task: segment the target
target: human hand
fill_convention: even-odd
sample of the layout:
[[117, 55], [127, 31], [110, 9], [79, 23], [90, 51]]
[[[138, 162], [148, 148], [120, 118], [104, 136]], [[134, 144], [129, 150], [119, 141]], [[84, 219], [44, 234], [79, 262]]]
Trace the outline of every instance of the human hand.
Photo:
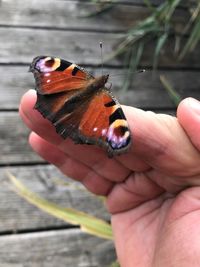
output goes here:
[[176, 118], [168, 115], [151, 113], [130, 107], [123, 107], [133, 136], [133, 144], [129, 152], [123, 155], [110, 159], [103, 150], [95, 146], [75, 145], [70, 139], [64, 140], [56, 134], [54, 127], [35, 110], [33, 109], [36, 99], [35, 91], [29, 91], [22, 99], [20, 107], [20, 114], [27, 126], [32, 130], [29, 141], [34, 150], [45, 159], [55, 165], [65, 174], [83, 183], [87, 189], [96, 194], [107, 196], [107, 206], [112, 216], [112, 223], [117, 253], [121, 267], [139, 267], [200, 266], [200, 247], [199, 243], [200, 227], [200, 145], [200, 103], [192, 98], [186, 99], [179, 105]]

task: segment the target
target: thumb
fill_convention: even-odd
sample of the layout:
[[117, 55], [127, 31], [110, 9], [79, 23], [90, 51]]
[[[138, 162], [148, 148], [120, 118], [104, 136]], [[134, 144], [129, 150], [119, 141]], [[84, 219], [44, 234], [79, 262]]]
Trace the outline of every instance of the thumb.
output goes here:
[[179, 105], [177, 111], [177, 117], [179, 122], [183, 128], [193, 144], [200, 152], [200, 101], [197, 100], [193, 98], [185, 98]]

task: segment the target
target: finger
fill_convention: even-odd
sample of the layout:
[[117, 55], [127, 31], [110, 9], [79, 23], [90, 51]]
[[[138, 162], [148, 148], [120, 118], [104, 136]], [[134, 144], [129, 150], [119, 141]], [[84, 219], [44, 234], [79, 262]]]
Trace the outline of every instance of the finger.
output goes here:
[[29, 128], [35, 132], [39, 135], [44, 139], [52, 143], [57, 146], [63, 151], [75, 159], [77, 159], [85, 164], [90, 167], [90, 166], [97, 172], [107, 178], [113, 181], [121, 181], [125, 179], [130, 172], [128, 169], [114, 159], [108, 159], [103, 150], [99, 148], [94, 146], [80, 145], [75, 144], [69, 139], [65, 140], [56, 133], [55, 128], [50, 122], [42, 117], [40, 113], [33, 108], [36, 99], [35, 92], [32, 90], [23, 96], [19, 110], [22, 118]]
[[[133, 135], [133, 140], [132, 153], [152, 167], [168, 175], [181, 176], [195, 175], [200, 172], [200, 158], [198, 152], [191, 143], [188, 137], [176, 118], [165, 114], [156, 114], [152, 112], [146, 112], [139, 109], [128, 107], [126, 107], [125, 110], [127, 118], [129, 122], [130, 128]], [[127, 163], [127, 154], [123, 154], [120, 158], [124, 165]]]
[[90, 168], [77, 160], [71, 158], [63, 152], [58, 149], [57, 147], [46, 141], [36, 134], [32, 132], [29, 138], [29, 142], [33, 149], [42, 157], [49, 162], [53, 164], [59, 168], [63, 173], [69, 177], [81, 182], [87, 189], [93, 193], [100, 195], [107, 195], [113, 186], [112, 182], [107, 180], [103, 177], [96, 173]]
[[164, 189], [160, 187], [155, 183], [147, 176], [143, 173], [133, 173], [126, 179], [125, 183], [121, 184], [119, 183], [114, 186], [113, 187], [108, 196], [106, 201], [107, 207], [110, 213], [114, 214], [115, 213], [123, 212], [134, 208], [147, 201], [155, 198], [165, 191]]
[[[43, 119], [41, 115], [32, 108], [36, 99], [32, 92], [31, 99], [29, 94], [25, 95], [22, 100], [21, 109], [30, 121], [31, 128], [45, 139], [58, 145], [66, 152], [70, 153], [71, 156], [78, 158], [82, 156], [82, 160], [90, 166], [98, 164], [98, 162], [108, 162], [108, 167], [102, 170], [106, 172], [105, 174], [107, 179], [111, 174], [111, 179], [115, 179], [121, 182], [126, 176], [128, 171], [112, 171], [123, 165], [134, 171], [146, 171], [149, 166], [172, 175], [182, 176], [194, 175], [200, 171], [199, 155], [192, 145], [187, 136], [175, 117], [162, 114], [156, 114], [152, 112], [145, 112], [141, 110], [129, 107], [124, 107], [124, 110], [128, 119], [130, 128], [133, 135], [133, 144], [130, 152], [108, 161], [103, 150], [96, 147], [95, 146], [75, 145], [68, 140], [62, 141], [61, 137], [57, 136], [54, 128], [48, 121]], [[115, 163], [117, 159], [119, 163]]]
[[197, 100], [193, 98], [187, 98], [181, 102], [178, 108], [177, 112], [177, 116], [180, 123], [186, 132], [194, 146], [200, 151], [200, 134], [199, 136], [200, 130], [200, 101]]
[[63, 139], [56, 133], [55, 128], [47, 119], [44, 119], [42, 115], [34, 109], [35, 104], [36, 100], [36, 94], [35, 90], [30, 90], [26, 93], [25, 93], [21, 100], [21, 102], [19, 108], [19, 113], [21, 117], [26, 124], [31, 130], [35, 131], [38, 135], [42, 136], [45, 128], [47, 133], [45, 138], [48, 142], [52, 142], [54, 145], [58, 145], [63, 142]]
[[[33, 107], [35, 104], [36, 98], [35, 91], [31, 90], [23, 96], [20, 107], [20, 114], [27, 125], [35, 132], [48, 141], [60, 147], [60, 149], [69, 155], [90, 166], [96, 171], [100, 174], [114, 181], [121, 181], [125, 179], [130, 172], [130, 170], [125, 167], [119, 162], [115, 158], [109, 159], [103, 150], [95, 146], [79, 145], [75, 145], [70, 139], [64, 140], [56, 133], [53, 125], [47, 120], [42, 117]], [[135, 156], [135, 161], [132, 161], [132, 170], [142, 171], [142, 170], [146, 169], [146, 164], [144, 165], [141, 160], [138, 160]]]

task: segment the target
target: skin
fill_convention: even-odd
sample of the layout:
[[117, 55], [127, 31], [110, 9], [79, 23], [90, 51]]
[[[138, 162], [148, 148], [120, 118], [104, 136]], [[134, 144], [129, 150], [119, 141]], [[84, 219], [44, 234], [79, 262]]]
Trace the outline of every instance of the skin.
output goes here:
[[59, 168], [66, 175], [81, 182], [90, 191], [98, 195], [107, 196], [107, 207], [110, 212], [117, 254], [121, 267], [159, 267], [200, 266], [200, 130], [200, 102], [191, 98], [187, 98], [180, 103], [177, 110], [177, 117], [150, 112], [146, 112], [135, 108], [124, 106], [123, 109], [128, 120], [133, 139], [133, 143], [129, 152], [115, 158], [109, 159], [103, 150], [94, 146], [76, 145], [70, 140], [64, 140], [56, 134], [54, 127], [35, 110], [33, 109], [36, 99], [35, 91], [31, 90], [23, 96], [20, 107], [20, 114], [23, 120], [32, 131], [29, 138], [32, 148], [42, 157]]

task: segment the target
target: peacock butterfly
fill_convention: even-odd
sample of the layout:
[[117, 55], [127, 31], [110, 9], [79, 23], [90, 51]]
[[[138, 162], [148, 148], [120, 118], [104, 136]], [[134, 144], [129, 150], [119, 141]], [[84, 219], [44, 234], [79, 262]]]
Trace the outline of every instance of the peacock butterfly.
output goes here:
[[44, 117], [51, 121], [55, 127], [58, 134], [64, 138], [70, 137], [76, 144], [95, 144], [106, 149], [109, 157], [121, 154], [127, 151], [131, 143], [131, 136], [127, 121], [121, 107], [118, 102], [105, 85], [108, 79], [109, 75], [103, 75], [96, 78], [79, 66], [73, 63], [57, 58], [46, 56], [39, 56], [34, 58], [30, 66], [30, 70], [34, 75], [36, 84], [37, 100], [35, 107]]

